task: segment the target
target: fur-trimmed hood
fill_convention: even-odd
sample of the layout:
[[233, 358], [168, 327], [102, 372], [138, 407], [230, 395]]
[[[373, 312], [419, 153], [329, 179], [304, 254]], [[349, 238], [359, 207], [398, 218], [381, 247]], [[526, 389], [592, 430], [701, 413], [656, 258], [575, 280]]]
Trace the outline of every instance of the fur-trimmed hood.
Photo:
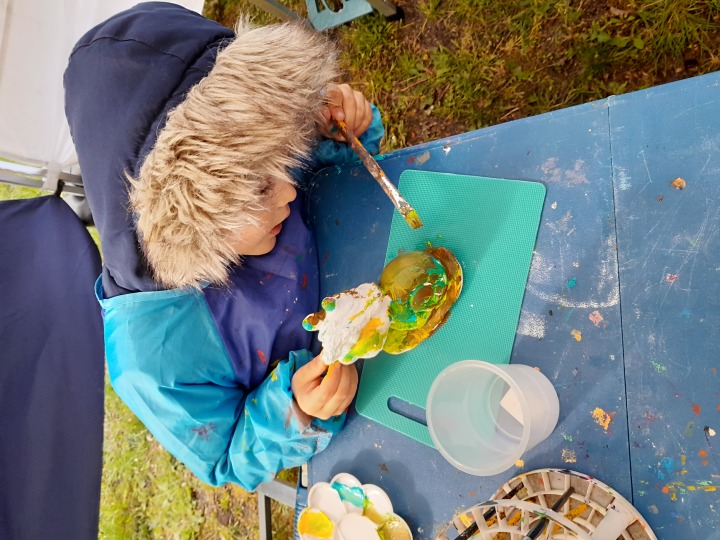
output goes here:
[[66, 108], [91, 206], [105, 249], [104, 287], [108, 296], [129, 292], [201, 285], [201, 281], [224, 282], [229, 265], [238, 261], [225, 238], [249, 222], [248, 210], [258, 210], [257, 196], [270, 178], [291, 181], [288, 171], [308, 155], [315, 136], [315, 122], [322, 104], [321, 91], [335, 77], [335, 49], [319, 34], [298, 26], [282, 25], [255, 28], [242, 21], [238, 26], [236, 39], [232, 31], [174, 4], [144, 3], [112, 18], [87, 33], [74, 48], [65, 76]]

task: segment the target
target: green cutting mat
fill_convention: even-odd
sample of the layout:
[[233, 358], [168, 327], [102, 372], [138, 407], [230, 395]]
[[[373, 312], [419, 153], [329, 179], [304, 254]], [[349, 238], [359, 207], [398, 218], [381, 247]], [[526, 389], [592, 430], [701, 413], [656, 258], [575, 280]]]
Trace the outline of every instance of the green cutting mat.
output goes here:
[[401, 251], [422, 250], [429, 244], [449, 248], [459, 260], [464, 274], [463, 290], [446, 323], [430, 338], [411, 351], [397, 356], [384, 353], [364, 362], [356, 405], [360, 414], [428, 445], [433, 446], [426, 426], [390, 410], [388, 403], [393, 397], [424, 409], [428, 390], [438, 373], [453, 362], [466, 359], [479, 359], [498, 364], [509, 363], [546, 191], [542, 183], [409, 170], [402, 173], [398, 189], [417, 211], [425, 226], [413, 231], [398, 212], [394, 213], [386, 256], [386, 264]]

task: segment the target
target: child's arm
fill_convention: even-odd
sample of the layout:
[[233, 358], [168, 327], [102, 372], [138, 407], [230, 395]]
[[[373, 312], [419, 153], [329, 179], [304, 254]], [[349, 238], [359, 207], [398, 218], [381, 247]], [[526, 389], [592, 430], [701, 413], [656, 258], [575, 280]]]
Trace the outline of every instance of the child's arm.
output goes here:
[[[300, 465], [325, 448], [332, 437], [343, 426], [344, 414], [323, 420], [309, 417], [300, 410], [293, 397], [292, 384], [294, 374], [310, 357], [306, 350], [297, 351], [281, 362], [257, 388], [248, 393], [236, 385], [231, 363], [202, 294], [163, 291], [155, 293], [136, 293], [100, 301], [104, 309], [106, 350], [110, 380], [117, 393], [167, 450], [184, 463], [202, 480], [214, 486], [232, 482], [253, 491], [261, 482], [272, 479], [279, 470]], [[308, 380], [313, 378], [312, 368], [304, 370]]]
[[319, 130], [325, 135], [318, 144], [313, 155], [313, 168], [317, 170], [325, 166], [338, 165], [359, 160], [352, 149], [344, 140], [339, 130], [335, 129], [333, 119], [345, 120], [348, 125], [357, 136], [365, 148], [373, 155], [379, 153], [380, 143], [384, 135], [384, 129], [380, 113], [376, 106], [371, 104], [358, 92], [353, 91], [346, 85], [339, 85], [329, 89], [328, 106], [323, 114], [323, 121]]

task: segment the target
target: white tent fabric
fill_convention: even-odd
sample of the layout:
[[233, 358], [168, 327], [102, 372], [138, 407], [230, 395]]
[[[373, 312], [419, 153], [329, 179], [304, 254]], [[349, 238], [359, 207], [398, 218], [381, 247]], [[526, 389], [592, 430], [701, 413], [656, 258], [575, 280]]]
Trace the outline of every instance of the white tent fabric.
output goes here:
[[[85, 32], [110, 16], [136, 4], [139, 0], [0, 0], [0, 157], [31, 165], [46, 167], [50, 176], [59, 172], [71, 170], [77, 161], [65, 116], [62, 79], [72, 47]], [[169, 0], [198, 12], [202, 11], [204, 0]]]

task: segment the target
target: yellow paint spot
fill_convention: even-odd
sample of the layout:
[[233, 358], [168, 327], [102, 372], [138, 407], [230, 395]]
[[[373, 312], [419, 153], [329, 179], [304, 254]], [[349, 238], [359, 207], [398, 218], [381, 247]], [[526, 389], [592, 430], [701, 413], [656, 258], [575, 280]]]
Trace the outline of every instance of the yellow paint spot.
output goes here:
[[669, 496], [671, 500], [676, 501], [678, 493], [683, 494], [687, 492], [717, 492], [717, 486], [709, 485], [710, 481], [703, 481], [696, 485], [687, 485], [681, 482], [673, 482], [662, 487], [661, 491]]
[[[589, 508], [587, 503], [581, 503], [576, 507], [570, 510], [568, 513], [564, 514], [565, 518], [571, 521], [580, 516]], [[556, 524], [552, 535], [556, 535], [562, 531], [562, 527]]]
[[277, 381], [278, 379], [278, 377], [275, 370], [273, 370], [273, 372], [271, 374], [271, 381]]
[[686, 454], [685, 456], [684, 454], [680, 456], [680, 460], [682, 465], [685, 465], [687, 460]]
[[582, 334], [579, 330], [575, 329], [574, 328], [571, 332], [571, 334], [575, 339], [576, 341], [580, 342], [582, 339]]
[[562, 458], [564, 462], [569, 463], [576, 463], [577, 461], [576, 453], [572, 450], [564, 449], [562, 451]]
[[460, 520], [465, 527], [469, 527], [475, 523], [474, 519], [469, 515], [467, 514], [460, 514]]
[[313, 509], [306, 509], [300, 516], [298, 523], [298, 532], [302, 535], [311, 535], [320, 539], [327, 539], [332, 538], [334, 529], [332, 521], [321, 511]]
[[519, 468], [523, 468], [525, 465], [524, 461], [522, 459], [518, 459], [515, 464], [515, 466]]
[[582, 503], [575, 508], [571, 510], [567, 513], [565, 515], [566, 518], [572, 521], [577, 517], [581, 515], [588, 509], [588, 505], [586, 503]]
[[609, 426], [613, 419], [613, 413], [607, 413], [602, 408], [597, 407], [593, 410], [592, 415], [598, 425], [600, 425], [606, 432], [609, 428]]

